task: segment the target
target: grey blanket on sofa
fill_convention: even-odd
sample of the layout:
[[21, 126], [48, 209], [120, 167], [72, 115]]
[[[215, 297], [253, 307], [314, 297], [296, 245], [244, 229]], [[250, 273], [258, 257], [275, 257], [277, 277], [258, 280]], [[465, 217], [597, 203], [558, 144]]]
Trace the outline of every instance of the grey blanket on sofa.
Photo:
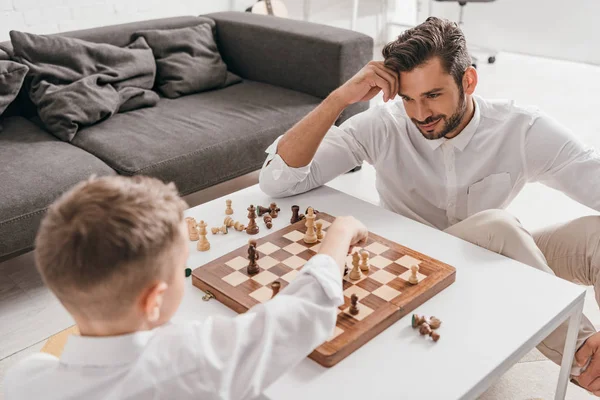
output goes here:
[[29, 82], [28, 92], [32, 101], [37, 107], [39, 117], [47, 129], [60, 139], [70, 142], [76, 135], [80, 127], [94, 124], [108, 118], [116, 113], [155, 105], [159, 99], [158, 95], [151, 90], [155, 81], [156, 66], [152, 51], [144, 39], [140, 38], [123, 48], [107, 44], [98, 44], [77, 39], [57, 36], [43, 36], [15, 31], [10, 31], [14, 52], [13, 59], [29, 67]]

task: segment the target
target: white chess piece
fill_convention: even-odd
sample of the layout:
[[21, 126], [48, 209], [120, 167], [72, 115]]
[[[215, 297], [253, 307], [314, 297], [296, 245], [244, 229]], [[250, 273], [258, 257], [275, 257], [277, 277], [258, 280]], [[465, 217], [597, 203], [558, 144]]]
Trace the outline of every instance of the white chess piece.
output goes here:
[[368, 252], [363, 250], [363, 251], [360, 252], [361, 261], [360, 266], [361, 271], [365, 272], [365, 273], [369, 272], [370, 269], [369, 264], [369, 254]]
[[360, 271], [359, 266], [360, 257], [358, 252], [354, 252], [352, 256], [353, 258], [352, 262], [353, 266], [352, 270], [349, 274], [349, 279], [352, 280], [357, 280], [361, 279], [362, 275]]
[[419, 269], [418, 265], [413, 265], [410, 267], [411, 273], [411, 274], [409, 278], [409, 283], [415, 285], [419, 283], [417, 275]]
[[316, 243], [318, 241], [316, 233], [314, 223], [315, 225], [315, 219], [316, 217], [312, 208], [308, 208], [308, 212], [306, 216], [305, 215], [306, 220], [305, 224], [307, 229], [303, 241], [308, 244]]

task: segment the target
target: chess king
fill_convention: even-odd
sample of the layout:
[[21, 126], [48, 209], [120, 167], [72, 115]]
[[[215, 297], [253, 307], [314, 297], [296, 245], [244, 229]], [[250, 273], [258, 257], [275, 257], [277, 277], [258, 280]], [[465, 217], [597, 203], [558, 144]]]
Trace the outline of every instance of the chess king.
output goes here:
[[[594, 287], [597, 301], [600, 304], [600, 216], [588, 216], [531, 232], [526, 231], [517, 219], [504, 210], [528, 182], [542, 182], [586, 206], [600, 212], [600, 153], [581, 143], [572, 131], [539, 109], [519, 105], [507, 100], [488, 100], [476, 94], [479, 77], [470, 57], [464, 35], [459, 26], [448, 20], [432, 17], [417, 26], [407, 30], [383, 48], [383, 61], [371, 61], [340, 87], [332, 91], [324, 101], [271, 145], [259, 177], [260, 189], [273, 198], [290, 196], [311, 190], [365, 162], [374, 165], [380, 204], [387, 209], [559, 277]], [[591, 356], [600, 353], [600, 336], [584, 315], [577, 336], [577, 352], [572, 367], [572, 377], [585, 388], [600, 395], [600, 357]], [[567, 321], [542, 341], [537, 349], [560, 366], [565, 342]], [[373, 99], [379, 93], [383, 94], [383, 103], [351, 117], [338, 126], [334, 125], [346, 107]], [[589, 361], [589, 368], [581, 369]]]

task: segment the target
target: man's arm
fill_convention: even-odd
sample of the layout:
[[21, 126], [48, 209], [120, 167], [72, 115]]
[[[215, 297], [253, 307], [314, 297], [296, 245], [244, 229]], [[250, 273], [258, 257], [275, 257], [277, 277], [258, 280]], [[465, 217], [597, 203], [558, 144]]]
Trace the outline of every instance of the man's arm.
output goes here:
[[536, 119], [527, 133], [525, 140], [525, 156], [527, 168], [527, 177], [529, 181], [537, 181], [562, 192], [574, 200], [600, 212], [600, 155], [598, 151], [581, 143], [571, 131], [547, 115], [543, 114]]
[[[368, 101], [380, 92], [384, 91], [384, 102], [394, 98], [398, 91], [398, 75], [378, 62], [373, 61], [368, 64], [344, 85], [334, 91], [317, 107], [275, 142], [269, 150], [271, 155], [266, 161], [261, 172], [260, 181], [262, 190], [272, 196], [280, 196], [296, 194], [310, 189], [356, 166], [361, 161], [355, 146], [347, 140], [334, 140], [324, 152], [324, 163], [310, 172], [310, 165], [317, 153], [327, 133], [334, 129], [333, 125], [340, 114], [348, 105], [361, 101]], [[306, 184], [294, 187], [306, 179]], [[308, 175], [313, 174], [312, 180]]]

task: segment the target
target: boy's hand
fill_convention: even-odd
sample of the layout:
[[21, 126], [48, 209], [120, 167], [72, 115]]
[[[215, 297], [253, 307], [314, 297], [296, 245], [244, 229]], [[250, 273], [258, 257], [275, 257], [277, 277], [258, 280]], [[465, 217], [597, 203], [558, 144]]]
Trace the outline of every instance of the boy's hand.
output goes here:
[[348, 216], [346, 217], [337, 217], [333, 224], [327, 229], [327, 234], [320, 247], [319, 253], [330, 255], [336, 262], [340, 268], [340, 273], [343, 275], [345, 264], [345, 259], [355, 246], [361, 246], [365, 244], [368, 237], [368, 230], [362, 223], [353, 217]]
[[343, 85], [336, 90], [336, 94], [344, 101], [344, 104], [349, 105], [361, 101], [367, 101], [373, 98], [381, 91], [383, 91], [383, 98], [385, 102], [394, 98], [398, 94], [399, 88], [399, 77], [396, 72], [384, 66], [383, 61], [371, 61]]

